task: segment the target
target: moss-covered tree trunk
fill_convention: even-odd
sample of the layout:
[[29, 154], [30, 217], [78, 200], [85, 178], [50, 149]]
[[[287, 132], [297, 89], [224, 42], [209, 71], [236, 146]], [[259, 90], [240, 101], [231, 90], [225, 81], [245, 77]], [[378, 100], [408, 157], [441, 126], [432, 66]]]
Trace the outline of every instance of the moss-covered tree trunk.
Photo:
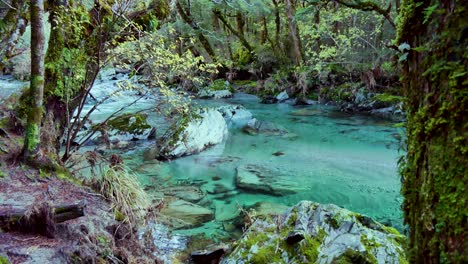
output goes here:
[[465, 1], [456, 0], [415, 2], [411, 0], [402, 1], [397, 39], [401, 52], [401, 58], [404, 62], [404, 73], [402, 81], [407, 98], [407, 110], [408, 114], [407, 131], [408, 146], [406, 159], [401, 163], [405, 220], [410, 225], [410, 263], [468, 263], [468, 202], [468, 74], [467, 70], [468, 60], [466, 48], [468, 44], [468, 14]]
[[42, 110], [44, 87], [44, 46], [45, 42], [44, 37], [44, 23], [43, 19], [44, 11], [44, 4], [43, 0], [30, 0], [30, 7], [31, 31], [31, 66], [30, 89], [30, 99], [31, 103], [27, 118], [24, 147], [23, 153], [26, 160], [31, 159], [37, 152], [40, 146], [40, 129], [42, 117]]

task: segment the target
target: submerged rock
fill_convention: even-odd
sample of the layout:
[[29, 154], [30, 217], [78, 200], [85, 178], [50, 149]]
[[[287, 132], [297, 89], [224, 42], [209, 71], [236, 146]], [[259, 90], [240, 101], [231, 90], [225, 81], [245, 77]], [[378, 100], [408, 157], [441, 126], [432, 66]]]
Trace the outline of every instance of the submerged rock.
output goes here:
[[352, 212], [334, 205], [323, 205], [308, 201], [302, 201], [279, 216], [265, 217], [255, 220], [243, 237], [237, 244], [231, 253], [224, 258], [221, 263], [408, 263], [403, 249], [407, 238], [394, 229], [371, 220], [372, 224], [369, 224], [369, 218]]
[[162, 191], [165, 195], [174, 196], [186, 201], [193, 202], [197, 202], [201, 200], [205, 197], [205, 194], [201, 191], [199, 187], [195, 186], [174, 186], [176, 187], [172, 187], [164, 188]]
[[196, 227], [214, 219], [214, 212], [209, 209], [186, 201], [180, 200], [175, 200], [168, 203], [161, 211], [162, 214], [175, 218], [187, 223], [187, 227]]
[[189, 122], [187, 126], [180, 132], [175, 131], [173, 134], [172, 139], [166, 141], [158, 154], [160, 158], [175, 158], [198, 153], [209, 147], [220, 143], [227, 137], [228, 133], [226, 122], [220, 113], [214, 109], [209, 109], [199, 113], [200, 117]]
[[251, 135], [255, 135], [260, 134], [272, 136], [283, 136], [289, 133], [285, 128], [281, 126], [271, 122], [257, 120], [256, 118], [252, 118], [243, 128], [243, 131]]
[[258, 165], [249, 164], [247, 165], [238, 167], [235, 179], [236, 188], [251, 192], [258, 192], [278, 196], [282, 196], [295, 193], [300, 189], [296, 182], [291, 181], [290, 175], [286, 175], [276, 168], [269, 168]]

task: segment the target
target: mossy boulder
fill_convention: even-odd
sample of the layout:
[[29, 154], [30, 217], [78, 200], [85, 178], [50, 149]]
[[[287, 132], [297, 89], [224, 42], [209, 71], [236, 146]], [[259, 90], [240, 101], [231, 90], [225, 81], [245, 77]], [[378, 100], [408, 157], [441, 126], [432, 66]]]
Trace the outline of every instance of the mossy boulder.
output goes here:
[[233, 95], [234, 90], [233, 88], [228, 81], [222, 79], [218, 79], [214, 81], [208, 86], [208, 87], [199, 91], [198, 96], [199, 98], [206, 99], [212, 98], [214, 99], [218, 99], [230, 97]]
[[[232, 252], [223, 259], [222, 263], [407, 263], [405, 252], [406, 237], [400, 234], [393, 228], [384, 226], [368, 217], [360, 215], [331, 204], [324, 205], [308, 201], [302, 201], [280, 215], [263, 216], [255, 220], [254, 222], [244, 234], [242, 239], [235, 243]], [[291, 234], [300, 234], [301, 239], [297, 239], [294, 243], [287, 239]]]

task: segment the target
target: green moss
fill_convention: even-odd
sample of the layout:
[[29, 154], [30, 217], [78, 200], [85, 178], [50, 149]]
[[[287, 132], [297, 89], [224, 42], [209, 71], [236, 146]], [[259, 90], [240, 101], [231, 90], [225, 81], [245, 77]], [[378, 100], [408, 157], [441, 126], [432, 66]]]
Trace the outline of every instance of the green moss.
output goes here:
[[319, 230], [316, 236], [312, 236], [306, 235], [303, 241], [300, 242], [299, 247], [299, 253], [307, 258], [307, 259], [309, 263], [313, 263], [317, 261], [319, 254], [319, 249], [324, 239], [327, 234], [323, 229], [319, 229]]
[[126, 216], [120, 211], [116, 209], [114, 211], [114, 218], [115, 220], [120, 222], [125, 220], [126, 218]]
[[152, 128], [147, 122], [147, 116], [143, 114], [139, 113], [137, 114], [126, 114], [110, 119], [107, 123], [109, 128], [117, 130], [121, 133], [129, 133], [137, 135], [143, 134], [147, 129]]
[[383, 94], [378, 94], [373, 97], [373, 99], [379, 102], [392, 104], [396, 104], [404, 101], [402, 96], [393, 95], [385, 93], [381, 93]]
[[0, 264], [9, 264], [10, 262], [8, 258], [1, 255], [0, 256]]
[[351, 249], [347, 249], [343, 254], [336, 258], [332, 260], [331, 264], [351, 264], [358, 263], [365, 264], [376, 263], [374, 262], [369, 261], [369, 259], [363, 253], [355, 251]]
[[361, 234], [361, 239], [360, 237], [361, 242], [364, 246], [366, 250], [366, 254], [364, 256], [368, 264], [369, 263], [378, 263], [378, 262], [374, 255], [375, 249], [382, 246], [382, 245], [373, 239], [368, 237], [364, 234]]
[[250, 233], [245, 241], [245, 246], [248, 251], [253, 245], [254, 245], [263, 243], [268, 241], [269, 239], [269, 237], [263, 232], [256, 232], [254, 233]]
[[279, 254], [280, 250], [276, 251], [276, 247], [274, 246], [277, 244], [271, 244], [267, 246], [259, 246], [259, 248], [256, 254], [253, 254], [251, 259], [251, 263], [263, 264], [268, 263], [284, 263], [284, 262], [281, 257], [281, 254]]

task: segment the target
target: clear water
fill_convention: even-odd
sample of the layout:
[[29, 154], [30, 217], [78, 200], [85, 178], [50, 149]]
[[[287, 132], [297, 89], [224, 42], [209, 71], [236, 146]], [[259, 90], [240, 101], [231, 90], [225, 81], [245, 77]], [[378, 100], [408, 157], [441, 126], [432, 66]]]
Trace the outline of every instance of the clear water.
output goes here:
[[[268, 202], [290, 206], [302, 200], [310, 200], [322, 203], [332, 203], [366, 215], [402, 230], [402, 223], [400, 181], [397, 170], [397, 160], [401, 154], [398, 150], [398, 138], [402, 131], [394, 128], [392, 123], [363, 116], [349, 115], [338, 112], [333, 107], [321, 106], [295, 107], [285, 104], [266, 105], [258, 103], [258, 98], [247, 95], [237, 94], [234, 98], [224, 101], [202, 101], [201, 104], [214, 105], [229, 103], [243, 104], [257, 119], [270, 121], [285, 127], [298, 137], [294, 139], [274, 136], [250, 135], [243, 133], [239, 127], [231, 127], [229, 136], [225, 143], [198, 154], [163, 163], [144, 162], [140, 150], [133, 151], [125, 155], [126, 162], [139, 173], [142, 182], [147, 185], [155, 183], [162, 186], [192, 183], [200, 186], [207, 194], [209, 204], [204, 206], [214, 209], [216, 216], [215, 220], [195, 229], [176, 231], [180, 233], [191, 235], [202, 233], [208, 236], [226, 236], [221, 223], [232, 216], [239, 206], [250, 206], [258, 202]], [[209, 194], [220, 184], [229, 189], [236, 190], [234, 179], [237, 167], [245, 164], [257, 164], [272, 168], [277, 168], [289, 177], [289, 182], [298, 193], [285, 196], [274, 196], [238, 191], [235, 195], [225, 198]], [[295, 116], [291, 113], [304, 107], [313, 116]], [[284, 152], [280, 157], [272, 154], [279, 151]], [[217, 181], [213, 180], [214, 175], [220, 177]]]

